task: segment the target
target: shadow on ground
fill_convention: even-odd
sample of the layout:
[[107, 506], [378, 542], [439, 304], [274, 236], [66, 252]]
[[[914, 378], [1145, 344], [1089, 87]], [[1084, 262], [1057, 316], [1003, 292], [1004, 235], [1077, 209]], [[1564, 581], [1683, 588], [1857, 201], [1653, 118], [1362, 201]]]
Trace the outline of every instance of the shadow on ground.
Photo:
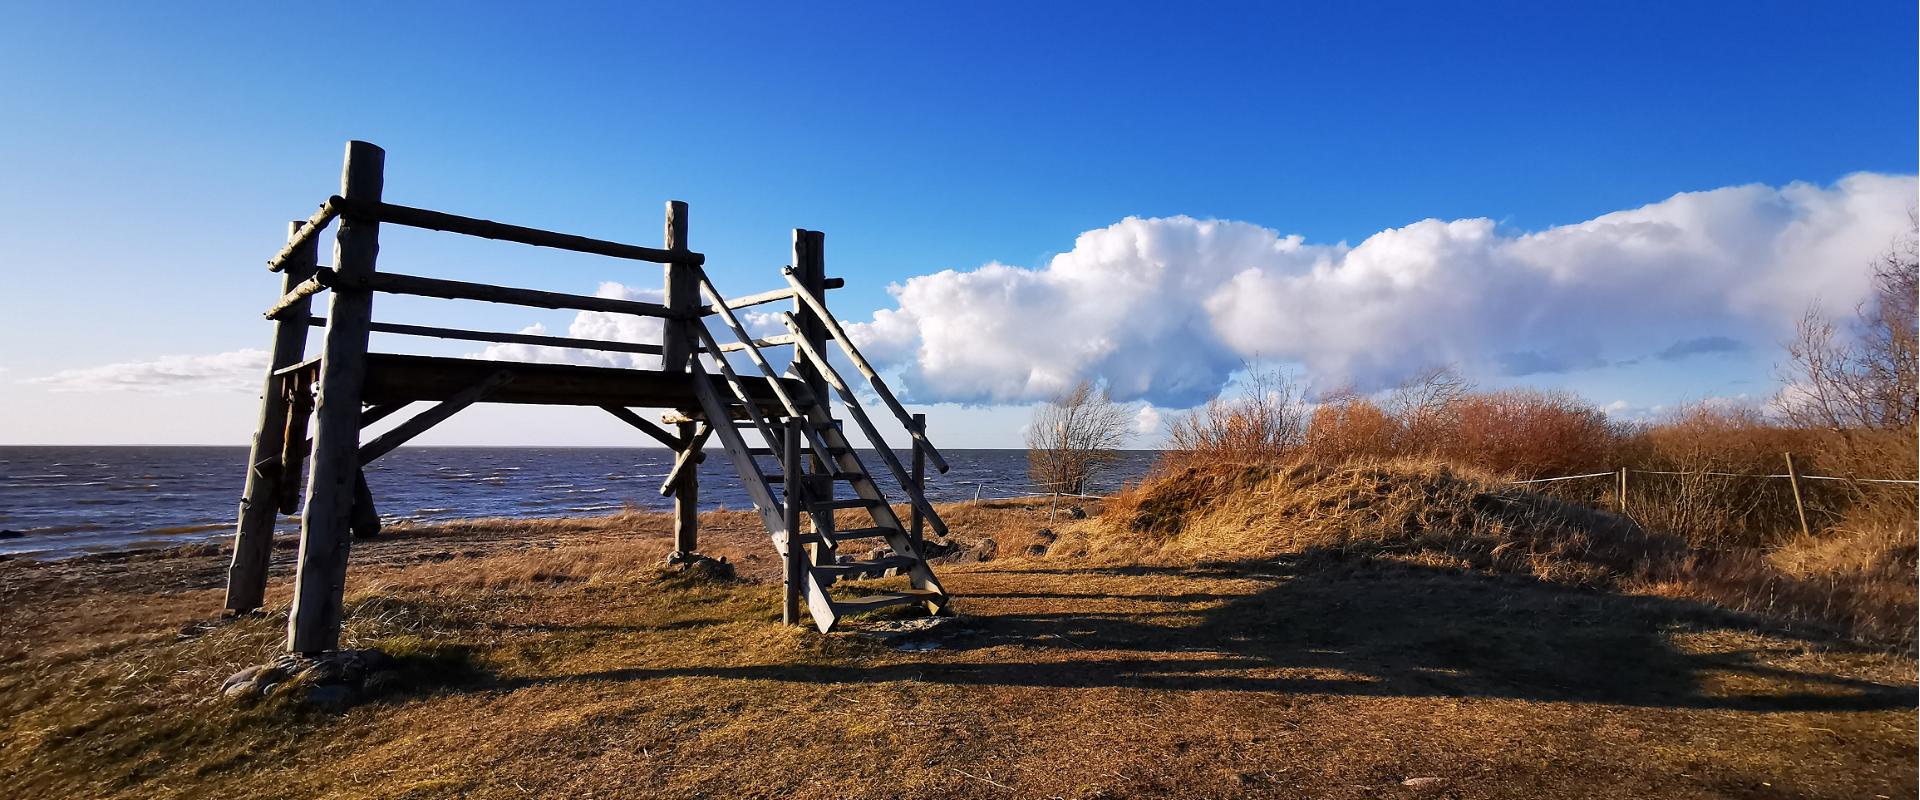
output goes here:
[[[526, 680], [525, 684], [585, 681], [628, 681], [685, 676], [843, 684], [910, 680], [935, 684], [1129, 688], [1426, 697], [1484, 697], [1677, 708], [1713, 708], [1759, 711], [1857, 711], [1914, 707], [1916, 688], [1778, 667], [1798, 650], [1845, 648], [1844, 644], [1798, 641], [1761, 622], [1696, 603], [1577, 589], [1527, 578], [1382, 562], [1371, 558], [1310, 555], [1294, 559], [1229, 563], [1190, 568], [1129, 567], [1107, 570], [995, 569], [953, 573], [948, 580], [966, 617], [958, 632], [941, 636], [940, 648], [908, 663], [865, 665], [776, 665], [622, 669]], [[1729, 631], [1766, 634], [1736, 639], [1745, 646], [1683, 650], [1674, 635]], [[1129, 577], [1171, 578], [1178, 591], [1128, 594]]]

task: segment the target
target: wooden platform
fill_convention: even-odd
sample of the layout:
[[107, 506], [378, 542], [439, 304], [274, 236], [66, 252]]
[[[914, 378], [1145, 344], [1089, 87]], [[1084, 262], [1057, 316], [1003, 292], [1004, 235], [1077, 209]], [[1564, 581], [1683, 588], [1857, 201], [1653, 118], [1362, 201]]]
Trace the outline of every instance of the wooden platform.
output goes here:
[[[511, 372], [515, 380], [490, 392], [481, 402], [497, 403], [698, 409], [699, 403], [692, 380], [707, 380], [720, 396], [732, 396], [724, 376], [630, 369], [394, 354], [369, 353], [362, 401], [371, 405], [420, 401], [437, 402], [476, 385], [502, 369]], [[771, 408], [779, 403], [766, 378], [739, 378], [749, 395]], [[281, 375], [305, 372], [317, 378], [320, 359], [314, 358], [281, 370]], [[808, 388], [798, 380], [780, 379], [789, 393], [805, 394]]]

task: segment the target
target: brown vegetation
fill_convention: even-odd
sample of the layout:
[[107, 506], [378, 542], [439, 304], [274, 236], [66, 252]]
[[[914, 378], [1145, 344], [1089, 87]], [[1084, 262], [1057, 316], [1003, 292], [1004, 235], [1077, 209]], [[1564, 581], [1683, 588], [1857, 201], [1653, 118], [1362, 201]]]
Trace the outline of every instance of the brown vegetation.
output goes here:
[[[1067, 797], [1515, 797], [1909, 796], [1914, 792], [1912, 661], [1767, 628], [1695, 603], [1564, 587], [1603, 585], [1616, 562], [1652, 546], [1622, 526], [1588, 548], [1541, 540], [1536, 557], [1464, 543], [1436, 544], [1430, 560], [1392, 555], [1406, 543], [1380, 531], [1480, 513], [1489, 530], [1590, 513], [1539, 497], [1539, 508], [1472, 508], [1476, 475], [1403, 475], [1385, 467], [1350, 472], [1312, 468], [1219, 480], [1299, 483], [1317, 496], [1353, 498], [1387, 484], [1382, 504], [1312, 507], [1306, 527], [1341, 532], [1342, 548], [1199, 565], [1200, 546], [1165, 565], [1071, 553], [1112, 534], [1098, 516], [1042, 529], [1047, 503], [1000, 502], [943, 507], [966, 557], [976, 561], [987, 537], [1004, 537], [994, 560], [941, 567], [961, 616], [946, 629], [881, 639], [893, 619], [864, 620], [828, 637], [777, 624], [777, 567], [751, 514], [711, 514], [702, 532], [710, 550], [741, 563], [741, 581], [688, 581], [654, 569], [671, 539], [664, 515], [399, 527], [394, 536], [355, 544], [345, 641], [395, 653], [404, 677], [374, 701], [339, 711], [307, 708], [280, 694], [250, 705], [217, 697], [222, 677], [276, 653], [284, 634], [289, 551], [277, 552], [268, 616], [222, 621], [216, 617], [226, 554], [220, 547], [41, 564], [0, 561], [0, 782], [9, 797]], [[1176, 545], [1229, 516], [1224, 508], [1183, 517], [1207, 524], [1149, 535]], [[1461, 570], [1452, 559], [1504, 567]]]

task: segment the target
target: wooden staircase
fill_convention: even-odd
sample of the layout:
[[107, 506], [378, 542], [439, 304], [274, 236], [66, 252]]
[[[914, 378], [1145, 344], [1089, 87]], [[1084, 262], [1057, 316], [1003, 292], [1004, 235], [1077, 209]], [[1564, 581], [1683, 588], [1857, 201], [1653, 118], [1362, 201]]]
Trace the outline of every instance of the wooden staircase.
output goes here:
[[[777, 375], [760, 350], [762, 346], [794, 345], [794, 365], [807, 364], [837, 391], [849, 416], [861, 427], [879, 460], [891, 471], [911, 504], [938, 536], [946, 537], [946, 526], [874, 426], [848, 384], [827, 361], [821, 347], [807, 340], [795, 313], [782, 314], [793, 335], [768, 339], [752, 338], [702, 272], [697, 280], [739, 343], [721, 347], [703, 323], [694, 325], [701, 355], [690, 360], [701, 420], [727, 453], [786, 566], [786, 619], [797, 624], [797, 607], [802, 599], [817, 630], [830, 632], [843, 616], [898, 605], [923, 604], [929, 613], [944, 613], [950, 599], [926, 560], [923, 544], [911, 535], [834, 418], [826, 399]], [[820, 303], [806, 302], [796, 312], [818, 319], [940, 469], [947, 467], [910, 417]], [[769, 380], [778, 404], [754, 398], [725, 357], [728, 352], [743, 352]], [[837, 583], [889, 575], [907, 575], [910, 587], [896, 591], [834, 594]], [[890, 554], [865, 560], [842, 559], [838, 552], [843, 543], [877, 540], [885, 542]], [[853, 527], [842, 527], [835, 512], [864, 512], [869, 519]], [[742, 425], [758, 432], [765, 446], [751, 446]], [[788, 270], [797, 300], [812, 300]], [[706, 357], [726, 380], [710, 382]], [[852, 490], [852, 497], [837, 496], [841, 484]], [[731, 390], [723, 395], [716, 382]]]

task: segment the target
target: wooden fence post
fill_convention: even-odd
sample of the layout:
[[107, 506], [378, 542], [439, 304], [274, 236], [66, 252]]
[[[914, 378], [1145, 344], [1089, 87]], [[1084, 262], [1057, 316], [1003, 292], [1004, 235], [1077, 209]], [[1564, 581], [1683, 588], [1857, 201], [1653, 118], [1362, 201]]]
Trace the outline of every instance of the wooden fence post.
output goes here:
[[1628, 470], [1625, 466], [1618, 470], [1618, 501], [1619, 513], [1623, 515], [1627, 515], [1628, 478]]
[[[664, 265], [665, 285], [664, 304], [672, 311], [689, 315], [694, 315], [701, 304], [699, 284], [699, 265], [688, 262], [675, 262]], [[697, 347], [698, 338], [690, 326], [702, 324], [698, 318], [689, 317], [665, 320], [663, 327], [661, 369], [668, 372], [685, 372], [690, 355]], [[687, 203], [678, 200], [666, 203], [665, 230], [665, 248], [671, 251], [685, 251], [689, 250], [688, 237], [689, 213]]]
[[781, 462], [784, 479], [784, 533], [785, 541], [782, 620], [785, 625], [800, 625], [799, 608], [800, 598], [805, 589], [805, 551], [799, 541], [803, 504], [803, 464], [801, 454], [801, 420], [792, 417], [785, 427]]
[[[697, 553], [699, 524], [698, 499], [698, 470], [699, 452], [683, 454], [691, 463], [681, 472], [674, 486], [674, 550], [669, 560], [684, 559]], [[682, 421], [676, 427], [681, 441], [687, 443], [682, 447], [691, 448], [701, 446], [696, 437], [696, 422]]]
[[1811, 530], [1805, 511], [1798, 470], [1790, 452], [1784, 453], [1787, 472], [1799, 522], [1803, 535], [1810, 538], [1812, 535]]
[[[309, 325], [311, 298], [303, 298], [275, 321], [273, 342], [257, 427], [248, 461], [244, 493], [239, 507], [235, 541], [226, 594], [226, 610], [231, 614], [254, 611], [263, 605], [272, 550], [272, 539], [279, 512], [282, 450], [292, 404], [284, 379], [274, 372], [303, 360]], [[316, 249], [311, 239], [283, 260], [282, 297], [311, 276], [317, 264]], [[300, 220], [289, 224], [288, 240], [296, 240], [307, 222]]]
[[[824, 233], [795, 228], [792, 233], [792, 264], [797, 279], [808, 293], [825, 305], [826, 279], [824, 260]], [[837, 465], [819, 458], [817, 454], [810, 459], [808, 496], [816, 503], [833, 501], [836, 487], [831, 474], [839, 470]], [[800, 334], [818, 353], [826, 354], [829, 334], [824, 323], [814, 315], [804, 300], [795, 298], [793, 315], [799, 324]], [[792, 367], [796, 377], [805, 383], [814, 400], [831, 414], [830, 390], [824, 371], [800, 358], [795, 358]], [[834, 556], [827, 542], [834, 527], [830, 510], [816, 518], [815, 531], [820, 534], [822, 543], [812, 549], [815, 564], [834, 564]]]
[[[911, 459], [911, 476], [915, 486], [924, 497], [925, 494], [925, 452], [919, 438], [914, 438]], [[921, 552], [924, 536], [924, 522], [923, 515], [917, 504], [910, 504], [911, 508], [909, 538], [917, 554]], [[917, 433], [924, 437], [926, 428], [926, 414], [917, 413], [912, 416], [912, 421]]]
[[[333, 252], [334, 268], [342, 283], [333, 289], [321, 358], [312, 462], [304, 511], [293, 603], [288, 625], [288, 649], [302, 654], [338, 649], [350, 536], [348, 531], [360, 465], [357, 454], [371, 317], [371, 291], [353, 285], [373, 275], [378, 251], [378, 221], [342, 215]], [[352, 141], [347, 144], [341, 195], [350, 201], [380, 203], [383, 189], [384, 150], [366, 142]]]

